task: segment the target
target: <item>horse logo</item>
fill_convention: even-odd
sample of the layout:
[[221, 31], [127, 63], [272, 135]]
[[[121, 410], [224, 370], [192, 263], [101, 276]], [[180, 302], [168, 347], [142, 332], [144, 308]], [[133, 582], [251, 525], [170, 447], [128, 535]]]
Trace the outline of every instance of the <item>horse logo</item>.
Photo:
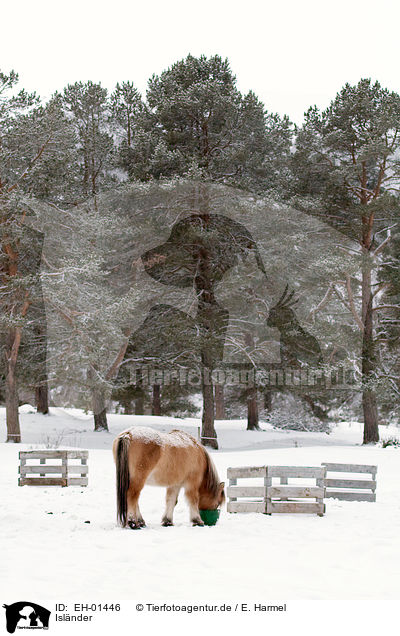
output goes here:
[[35, 603], [28, 601], [20, 601], [10, 605], [4, 604], [3, 606], [6, 611], [6, 626], [8, 633], [13, 634], [17, 628], [20, 629], [48, 629], [50, 616], [51, 612], [45, 608]]

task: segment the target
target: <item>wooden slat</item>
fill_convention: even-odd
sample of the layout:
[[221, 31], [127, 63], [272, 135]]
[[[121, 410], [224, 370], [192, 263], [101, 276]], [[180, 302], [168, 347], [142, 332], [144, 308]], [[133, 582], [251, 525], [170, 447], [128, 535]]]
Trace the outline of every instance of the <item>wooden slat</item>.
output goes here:
[[31, 478], [21, 477], [19, 480], [19, 486], [29, 485], [30, 486], [67, 486], [67, 478], [47, 478], [41, 477]]
[[85, 475], [88, 473], [88, 466], [78, 465], [68, 465], [68, 468], [61, 465], [57, 466], [50, 465], [42, 466], [28, 465], [18, 467], [21, 475], [34, 474], [38, 474], [43, 475], [43, 473], [48, 474], [60, 474], [66, 477], [67, 471], [70, 475], [71, 473]]
[[72, 485], [87, 486], [88, 484], [88, 478], [86, 477], [69, 477], [67, 480], [67, 484], [68, 486]]
[[376, 494], [374, 493], [350, 492], [342, 491], [327, 490], [326, 493], [325, 498], [335, 498], [339, 500], [354, 501], [361, 501], [376, 502]]
[[289, 497], [298, 498], [323, 498], [325, 493], [324, 488], [318, 487], [292, 486], [272, 486], [267, 489], [267, 497], [270, 498], [280, 498], [280, 499]]
[[19, 451], [19, 459], [31, 459], [60, 458], [77, 459], [88, 458], [88, 450], [35, 450], [31, 451]]
[[70, 474], [72, 473], [84, 475], [88, 474], [90, 468], [86, 465], [74, 465], [68, 464], [68, 473]]
[[33, 451], [20, 451], [19, 454], [20, 459], [41, 459], [50, 458], [59, 459], [65, 456], [66, 451], [56, 450], [37, 450]]
[[247, 497], [264, 497], [266, 492], [265, 486], [228, 486], [227, 491], [228, 498]]
[[25, 486], [23, 485], [34, 486], [69, 486], [73, 485], [82, 486], [88, 486], [88, 481], [87, 477], [65, 478], [58, 478], [30, 477], [32, 478], [20, 477], [18, 486]]
[[88, 459], [89, 453], [87, 450], [72, 451], [68, 450], [67, 453], [67, 457], [70, 459]]
[[317, 514], [321, 515], [325, 512], [325, 508], [324, 504], [319, 503], [287, 502], [267, 502], [267, 514], [280, 513], [302, 513]]
[[321, 478], [325, 476], [325, 468], [318, 467], [288, 466], [268, 466], [267, 471], [268, 477], [276, 477], [299, 478]]
[[327, 488], [355, 488], [375, 490], [377, 481], [357, 480], [335, 479], [326, 479], [325, 482]]
[[351, 472], [366, 473], [372, 473], [376, 474], [377, 470], [377, 466], [371, 465], [346, 464], [328, 463], [322, 463], [322, 465], [326, 467], [328, 471], [337, 472], [346, 472], [353, 473]]
[[262, 466], [260, 467], [231, 467], [227, 469], [227, 478], [241, 478], [262, 477], [266, 476], [267, 466]]
[[44, 466], [32, 465], [19, 466], [19, 471], [21, 475], [34, 474], [39, 474], [45, 476], [45, 474], [52, 474], [57, 473], [62, 475], [67, 473], [63, 473], [63, 466], [61, 465], [57, 466], [49, 465]]
[[227, 507], [227, 511], [231, 513], [252, 512], [261, 513], [265, 513], [266, 506], [264, 502], [240, 502], [236, 501], [234, 502], [228, 502]]

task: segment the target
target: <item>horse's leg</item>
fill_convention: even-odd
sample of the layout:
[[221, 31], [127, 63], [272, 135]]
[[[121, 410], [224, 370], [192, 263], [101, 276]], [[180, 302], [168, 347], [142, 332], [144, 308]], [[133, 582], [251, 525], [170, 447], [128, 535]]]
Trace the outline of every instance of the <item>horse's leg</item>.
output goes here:
[[143, 443], [139, 441], [136, 443], [132, 443], [130, 447], [129, 462], [129, 467], [130, 483], [127, 496], [128, 516], [128, 525], [134, 529], [143, 527], [146, 525], [140, 511], [138, 503], [139, 497], [149, 475], [154, 468], [158, 461], [161, 453], [161, 449], [159, 445], [155, 443]]
[[174, 509], [177, 503], [180, 489], [180, 486], [173, 486], [167, 488], [166, 495], [166, 507], [164, 515], [162, 519], [162, 526], [173, 526], [173, 515]]
[[127, 495], [128, 519], [128, 523], [129, 527], [133, 529], [137, 529], [146, 526], [145, 522], [141, 514], [138, 503], [140, 493], [144, 485], [144, 481], [143, 483], [131, 479], [130, 484]]
[[200, 516], [199, 509], [199, 493], [198, 486], [191, 484], [187, 484], [185, 487], [185, 495], [188, 501], [190, 512], [190, 519], [193, 525], [203, 526], [204, 524]]

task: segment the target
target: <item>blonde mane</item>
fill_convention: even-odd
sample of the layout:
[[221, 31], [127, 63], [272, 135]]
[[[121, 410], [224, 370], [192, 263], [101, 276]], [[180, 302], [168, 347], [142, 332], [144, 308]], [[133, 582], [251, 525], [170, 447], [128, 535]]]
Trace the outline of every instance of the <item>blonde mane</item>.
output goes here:
[[220, 482], [218, 474], [215, 466], [211, 458], [206, 450], [202, 447], [206, 461], [206, 467], [204, 472], [203, 479], [201, 487], [208, 491], [213, 497], [217, 496], [220, 486]]

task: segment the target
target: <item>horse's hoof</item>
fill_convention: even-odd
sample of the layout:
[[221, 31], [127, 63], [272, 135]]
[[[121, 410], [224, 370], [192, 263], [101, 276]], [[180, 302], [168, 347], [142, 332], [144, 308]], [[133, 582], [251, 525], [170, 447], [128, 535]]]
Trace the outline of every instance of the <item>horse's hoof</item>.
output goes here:
[[165, 527], [170, 527], [174, 525], [172, 521], [172, 520], [166, 518], [162, 520], [162, 526]]
[[143, 522], [139, 521], [135, 522], [134, 520], [129, 520], [128, 523], [129, 528], [134, 530], [139, 529], [140, 529], [145, 526], [144, 520]]
[[203, 526], [205, 525], [203, 521], [200, 519], [195, 519], [193, 520], [192, 521], [192, 526]]

